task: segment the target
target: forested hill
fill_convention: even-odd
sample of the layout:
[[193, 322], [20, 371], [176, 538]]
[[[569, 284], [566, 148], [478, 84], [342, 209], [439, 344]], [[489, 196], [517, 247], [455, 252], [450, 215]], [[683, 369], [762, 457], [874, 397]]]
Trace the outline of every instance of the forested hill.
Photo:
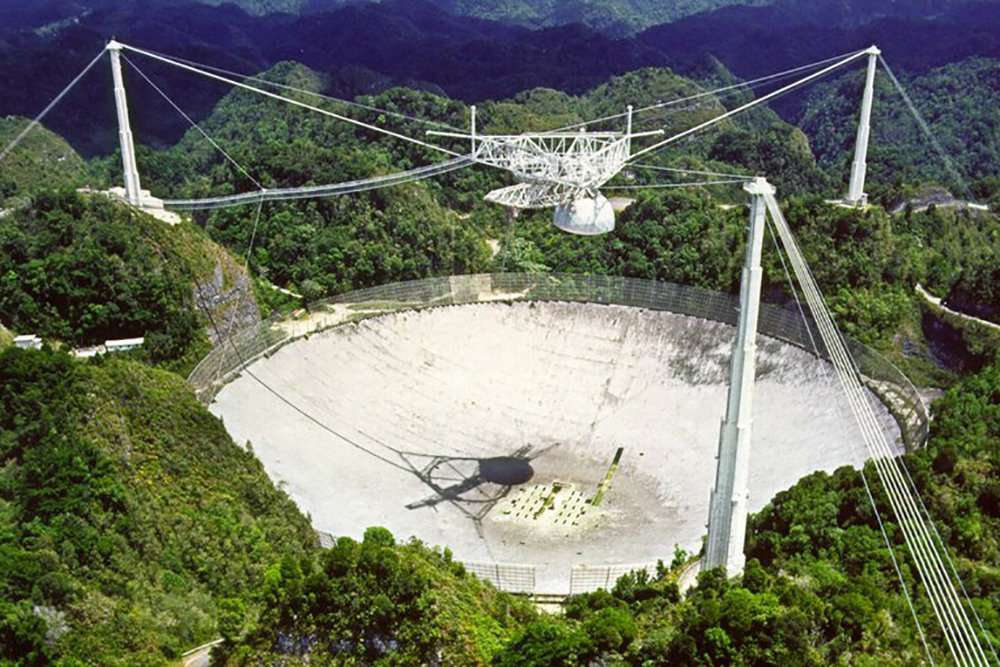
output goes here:
[[215, 327], [245, 326], [258, 318], [257, 305], [248, 276], [235, 258], [188, 221], [172, 227], [100, 194], [87, 195], [64, 189], [35, 191], [25, 188], [18, 198], [28, 202], [0, 218], [0, 311], [3, 324], [20, 334], [35, 333], [52, 342], [76, 347], [99, 344], [110, 338], [145, 337], [142, 357], [182, 371], [198, 361], [216, 337]]
[[[1000, 59], [972, 58], [913, 76], [903, 75], [903, 81], [911, 97], [927, 120], [936, 141], [967, 183], [1000, 174]], [[975, 198], [974, 194], [948, 174], [944, 159], [918, 125], [900, 95], [884, 74], [877, 77], [869, 153], [869, 177], [883, 183], [931, 181], [947, 182], [961, 196]], [[859, 72], [817, 85], [806, 100], [798, 124], [810, 138], [812, 148], [821, 164], [847, 173], [856, 131], [855, 123], [843, 122], [855, 115], [863, 84], [863, 72]]]
[[[751, 79], [793, 65], [813, 61], [877, 44], [892, 66], [915, 73], [974, 56], [1000, 57], [1000, 42], [997, 38], [997, 29], [1000, 24], [1000, 5], [993, 3], [972, 3], [950, 6], [928, 17], [884, 16], [860, 25], [846, 25], [823, 17], [851, 5], [837, 2], [812, 3], [804, 2], [798, 5], [803, 11], [787, 12], [783, 6], [761, 7], [731, 7], [650, 28], [637, 36], [637, 40], [661, 53], [672, 65], [682, 71], [698, 68], [707, 55], [717, 58], [739, 77]], [[856, 7], [867, 7], [867, 3], [857, 3]]]
[[[41, 188], [84, 185], [88, 175], [84, 160], [64, 139], [44, 127], [37, 127], [28, 134], [23, 142], [4, 159], [3, 169], [0, 173], [0, 210], [24, 204], [30, 194]], [[5, 146], [24, 130], [29, 121], [23, 118], [10, 116], [0, 119], [0, 146]]]
[[[607, 33], [626, 34], [640, 29], [731, 6], [774, 6], [784, 14], [819, 24], [850, 26], [863, 25], [882, 18], [909, 18], [932, 17], [975, 0], [912, 0], [908, 2], [889, 0], [844, 1], [838, 0], [586, 0], [429, 0], [451, 14], [488, 19], [535, 28], [581, 23]], [[0, 0], [0, 13], [9, 16], [7, 28], [50, 30], [92, 12], [120, 4], [117, 0], [43, 0], [26, 4], [17, 0]], [[384, 0], [194, 0], [207, 5], [232, 4], [253, 15], [325, 13], [352, 4]], [[192, 0], [145, 0], [146, 7], [186, 4]]]
[[86, 365], [61, 352], [0, 350], [0, 561], [0, 664], [30, 667], [55, 664], [118, 667], [169, 665], [181, 652], [217, 637], [228, 614], [252, 614], [256, 609], [256, 594], [271, 568], [283, 558], [295, 559], [313, 549], [316, 541], [308, 522], [284, 493], [275, 488], [252, 453], [233, 443], [220, 423], [199, 404], [181, 377], [132, 362], [112, 359]]
[[[972, 56], [1000, 57], [996, 5], [948, 4], [931, 22], [919, 17], [887, 17], [861, 25], [829, 25], [806, 13], [770, 7], [737, 7], [723, 9], [651, 29], [635, 37], [615, 38], [577, 24], [536, 31], [497, 22], [452, 15], [427, 0], [387, 0], [379, 4], [352, 5], [305, 16], [286, 15], [252, 16], [233, 5], [115, 3], [43, 32], [25, 31], [0, 34], [0, 75], [7, 83], [0, 113], [32, 117], [112, 36], [151, 49], [247, 73], [265, 70], [282, 60], [295, 60], [330, 75], [330, 92], [343, 96], [377, 92], [395, 83], [432, 90], [467, 101], [504, 98], [539, 85], [577, 94], [615, 75], [647, 66], [668, 66], [683, 73], [702, 76], [708, 63], [719, 62], [742, 78], [769, 73], [879, 42], [885, 49], [887, 59], [898, 69], [918, 73]], [[105, 153], [116, 139], [108, 69], [102, 66], [65, 100], [51, 119], [51, 127], [84, 154]], [[137, 81], [129, 87], [135, 111], [147, 110], [135, 129], [141, 141], [171, 144], [187, 127], [155, 94]], [[196, 120], [206, 116], [224, 92], [225, 87], [138, 62], [160, 82], [183, 81], [186, 88], [185, 108]]]

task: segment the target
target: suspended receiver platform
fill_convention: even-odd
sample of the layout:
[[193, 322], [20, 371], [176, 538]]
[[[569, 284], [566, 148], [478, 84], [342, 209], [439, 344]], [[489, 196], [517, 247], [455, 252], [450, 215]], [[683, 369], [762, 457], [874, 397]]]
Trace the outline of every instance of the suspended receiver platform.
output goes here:
[[665, 134], [663, 130], [632, 133], [632, 107], [627, 108], [626, 132], [577, 131], [484, 135], [477, 133], [475, 107], [472, 107], [471, 128], [468, 134], [451, 132], [429, 131], [429, 135], [466, 139], [471, 142], [472, 158], [478, 163], [511, 172], [519, 183], [491, 191], [485, 196], [486, 200], [517, 210], [555, 208], [554, 224], [564, 231], [584, 235], [594, 235], [606, 233], [614, 229], [615, 219], [611, 204], [598, 190], [621, 171], [630, 160], [632, 139]]

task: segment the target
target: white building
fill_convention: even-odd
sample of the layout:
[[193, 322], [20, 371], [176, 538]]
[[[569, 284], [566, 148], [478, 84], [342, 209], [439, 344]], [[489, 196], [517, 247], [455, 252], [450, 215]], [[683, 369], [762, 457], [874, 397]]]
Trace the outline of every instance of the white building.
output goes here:
[[144, 337], [140, 337], [134, 338], [112, 340], [107, 340], [104, 345], [105, 349], [108, 353], [122, 352], [136, 349], [141, 347], [144, 342]]
[[103, 346], [91, 346], [89, 347], [78, 348], [73, 351], [74, 356], [78, 358], [88, 358], [95, 357], [96, 355], [104, 353], [105, 350]]
[[23, 334], [25, 335], [16, 336], [13, 342], [16, 347], [22, 349], [40, 349], [42, 345], [42, 340], [39, 336], [32, 334]]

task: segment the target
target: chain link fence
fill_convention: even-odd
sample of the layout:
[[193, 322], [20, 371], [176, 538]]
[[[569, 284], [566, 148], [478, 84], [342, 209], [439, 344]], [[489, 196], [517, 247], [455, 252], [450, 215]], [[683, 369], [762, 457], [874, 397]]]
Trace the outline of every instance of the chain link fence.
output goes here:
[[620, 577], [632, 572], [644, 571], [652, 581], [657, 575], [657, 563], [648, 563], [646, 564], [631, 564], [592, 565], [580, 564], [572, 566], [570, 576], [570, 595], [576, 595], [593, 592], [600, 589], [611, 591]]
[[[510, 593], [530, 595], [535, 594], [536, 580], [536, 565], [522, 564], [491, 562], [459, 561], [468, 573], [473, 574], [480, 579], [489, 582], [498, 590]], [[320, 545], [323, 549], [332, 548], [336, 543], [336, 537], [329, 532], [317, 530], [316, 535]]]
[[[209, 404], [218, 390], [259, 357], [271, 355], [285, 344], [328, 328], [402, 310], [491, 302], [538, 301], [580, 302], [626, 306], [669, 312], [735, 325], [738, 318], [738, 297], [697, 287], [650, 280], [597, 275], [500, 273], [439, 277], [387, 284], [350, 292], [309, 305], [308, 313], [299, 319], [273, 318], [232, 333], [229, 339], [212, 349], [187, 378], [200, 400]], [[929, 417], [918, 391], [894, 365], [877, 352], [853, 340], [846, 341], [866, 385], [886, 404], [898, 423], [908, 451], [923, 445], [927, 439]], [[828, 355], [810, 316], [794, 306], [784, 307], [764, 303], [760, 310], [758, 329], [761, 334], [792, 344], [828, 360]]]
[[532, 595], [535, 591], [535, 573], [537, 568], [533, 565], [490, 562], [475, 562], [461, 561], [466, 571], [481, 579], [492, 583], [496, 589], [505, 592]]

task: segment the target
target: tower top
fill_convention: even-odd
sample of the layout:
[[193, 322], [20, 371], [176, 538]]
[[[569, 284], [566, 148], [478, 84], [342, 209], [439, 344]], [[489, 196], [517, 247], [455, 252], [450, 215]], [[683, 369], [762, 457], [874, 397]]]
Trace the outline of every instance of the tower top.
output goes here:
[[743, 185], [744, 190], [753, 195], [775, 194], [775, 187], [769, 183], [766, 178], [758, 176]]
[[119, 42], [113, 38], [106, 44], [106, 50], [113, 51], [119, 51], [122, 49], [123, 45]]
[[875, 45], [871, 45], [868, 49], [865, 50], [865, 53], [872, 56], [877, 56], [881, 54], [881, 50]]

